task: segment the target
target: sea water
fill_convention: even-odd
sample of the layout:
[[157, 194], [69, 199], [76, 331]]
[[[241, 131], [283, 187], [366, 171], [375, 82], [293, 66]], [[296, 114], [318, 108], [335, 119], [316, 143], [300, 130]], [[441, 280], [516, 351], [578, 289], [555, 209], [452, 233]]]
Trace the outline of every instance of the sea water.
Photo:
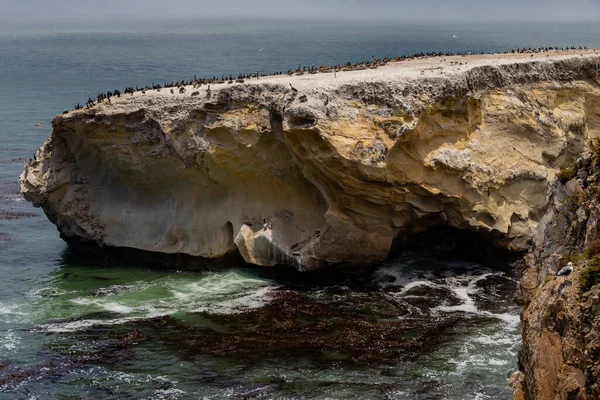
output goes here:
[[306, 398], [493, 399], [512, 398], [506, 380], [516, 369], [520, 339], [519, 308], [511, 302], [516, 281], [506, 268], [492, 268], [477, 263], [406, 252], [380, 265], [358, 283], [298, 284], [288, 280], [265, 277], [264, 271], [241, 265], [205, 272], [160, 271], [141, 265], [124, 265], [91, 258], [83, 262], [72, 256], [42, 212], [21, 199], [17, 179], [25, 163], [48, 136], [53, 116], [104, 91], [201, 76], [226, 75], [247, 72], [273, 73], [304, 65], [326, 65], [428, 51], [493, 52], [532, 46], [600, 46], [600, 26], [587, 24], [538, 24], [446, 25], [340, 22], [188, 21], [131, 25], [60, 26], [0, 30], [0, 398], [154, 398]]

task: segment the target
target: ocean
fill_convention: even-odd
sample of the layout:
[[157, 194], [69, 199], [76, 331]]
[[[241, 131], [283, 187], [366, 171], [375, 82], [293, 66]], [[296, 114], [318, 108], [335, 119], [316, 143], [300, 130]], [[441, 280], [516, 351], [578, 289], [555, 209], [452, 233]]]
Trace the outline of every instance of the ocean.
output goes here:
[[204, 76], [286, 71], [299, 65], [329, 65], [422, 52], [499, 52], [523, 47], [574, 46], [600, 47], [600, 24], [440, 24], [352, 22], [182, 21], [84, 26], [58, 26], [0, 30], [0, 399], [124, 399], [270, 398], [287, 399], [388, 398], [407, 399], [511, 399], [507, 379], [517, 368], [517, 355], [520, 345], [520, 308], [511, 302], [517, 279], [507, 266], [498, 268], [467, 260], [405, 251], [353, 281], [297, 282], [240, 264], [214, 271], [192, 272], [154, 269], [144, 265], [122, 264], [92, 257], [84, 259], [73, 256], [43, 213], [22, 199], [17, 179], [25, 164], [50, 133], [53, 116], [104, 91]]

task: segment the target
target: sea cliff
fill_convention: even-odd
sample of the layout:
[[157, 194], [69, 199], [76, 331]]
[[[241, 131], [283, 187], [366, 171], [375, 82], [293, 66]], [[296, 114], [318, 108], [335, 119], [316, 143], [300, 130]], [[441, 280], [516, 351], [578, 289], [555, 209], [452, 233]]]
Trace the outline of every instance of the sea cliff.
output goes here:
[[[526, 258], [527, 267], [518, 288], [517, 299], [524, 307], [523, 320], [523, 348], [520, 355], [520, 370], [510, 379], [517, 399], [596, 399], [600, 397], [600, 299], [600, 231], [598, 225], [600, 217], [600, 139], [596, 139], [594, 152], [584, 152], [572, 166], [564, 170], [560, 180], [553, 183], [549, 207], [537, 227], [533, 246]], [[555, 273], [570, 261], [574, 264], [574, 272], [567, 276], [554, 277]]]
[[598, 86], [600, 59], [592, 50], [582, 54], [523, 55], [436, 57], [393, 63], [375, 69], [303, 76], [277, 76], [238, 83], [186, 88], [186, 93], [153, 90], [124, 95], [88, 108], [56, 116], [51, 135], [20, 177], [25, 198], [43, 209], [66, 241], [215, 259], [238, 251], [247, 262], [260, 265], [288, 264], [302, 271], [337, 263], [369, 264], [384, 260], [395, 242], [435, 225], [447, 225], [480, 233], [498, 246], [513, 250], [528, 250], [536, 228], [548, 204], [550, 184], [561, 166], [572, 161], [600, 131], [600, 90]]

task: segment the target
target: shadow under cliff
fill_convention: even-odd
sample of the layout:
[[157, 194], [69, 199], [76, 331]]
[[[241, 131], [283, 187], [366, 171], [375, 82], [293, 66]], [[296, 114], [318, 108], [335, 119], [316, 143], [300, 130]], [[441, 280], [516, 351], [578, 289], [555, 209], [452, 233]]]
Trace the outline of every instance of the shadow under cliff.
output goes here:
[[519, 270], [525, 252], [511, 251], [494, 245], [496, 238], [488, 234], [454, 228], [447, 226], [438, 226], [416, 234], [405, 237], [398, 237], [394, 242], [387, 259], [394, 258], [407, 251], [420, 255], [427, 254], [443, 260], [461, 260], [475, 262], [494, 270], [506, 270], [508, 266], [513, 266], [515, 271]]
[[461, 261], [474, 262], [493, 270], [503, 271], [515, 276], [519, 276], [523, 266], [523, 253], [510, 251], [494, 246], [493, 241], [475, 232], [445, 226], [441, 226], [404, 238], [395, 240], [386, 260], [381, 263], [371, 265], [344, 263], [325, 266], [317, 270], [301, 272], [290, 266], [282, 265], [266, 267], [247, 263], [236, 249], [220, 259], [208, 259], [180, 253], [170, 254], [151, 252], [137, 249], [110, 247], [100, 247], [87, 243], [70, 243], [62, 256], [62, 265], [80, 265], [94, 267], [105, 267], [115, 265], [134, 268], [145, 268], [197, 272], [216, 271], [233, 268], [249, 269], [258, 276], [275, 281], [297, 290], [311, 290], [317, 287], [336, 286], [345, 286], [354, 290], [372, 290], [374, 271], [385, 263], [407, 254], [445, 261]]

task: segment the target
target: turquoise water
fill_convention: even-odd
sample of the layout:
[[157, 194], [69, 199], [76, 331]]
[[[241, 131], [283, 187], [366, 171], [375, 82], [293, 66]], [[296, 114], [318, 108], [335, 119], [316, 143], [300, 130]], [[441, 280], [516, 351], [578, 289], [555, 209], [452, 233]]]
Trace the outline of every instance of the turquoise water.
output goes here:
[[385, 264], [356, 284], [298, 285], [264, 276], [264, 272], [233, 265], [227, 270], [199, 273], [154, 270], [141, 265], [106, 264], [102, 259], [78, 260], [72, 257], [45, 216], [20, 198], [17, 180], [24, 164], [49, 135], [52, 116], [103, 91], [201, 76], [255, 72], [268, 73], [311, 64], [331, 64], [426, 51], [505, 51], [516, 47], [577, 45], [600, 48], [600, 26], [587, 24], [454, 26], [400, 25], [364, 23], [185, 22], [157, 26], [63, 27], [33, 32], [0, 31], [0, 331], [0, 398], [290, 398], [380, 398], [421, 399], [511, 398], [505, 379], [515, 370], [520, 333], [519, 309], [510, 302], [515, 282], [508, 272], [458, 260], [445, 261], [408, 254]]

